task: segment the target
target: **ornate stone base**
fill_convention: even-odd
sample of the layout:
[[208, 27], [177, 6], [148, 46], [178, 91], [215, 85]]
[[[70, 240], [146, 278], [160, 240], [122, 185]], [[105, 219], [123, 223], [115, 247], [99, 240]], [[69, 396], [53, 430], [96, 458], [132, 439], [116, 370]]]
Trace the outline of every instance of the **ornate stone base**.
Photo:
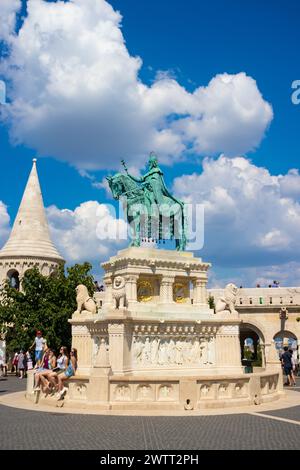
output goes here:
[[[264, 403], [277, 400], [283, 395], [281, 371], [274, 371], [252, 374], [241, 374], [233, 376], [221, 376], [217, 377], [208, 375], [204, 378], [192, 376], [188, 377], [174, 377], [164, 376], [155, 378], [145, 375], [140, 377], [132, 376], [111, 376], [106, 382], [102, 380], [97, 384], [93, 383], [90, 377], [79, 376], [69, 379], [68, 392], [64, 401], [64, 406], [70, 408], [76, 407], [81, 409], [94, 408], [100, 410], [118, 410], [122, 411], [139, 410], [145, 410], [149, 412], [157, 410], [194, 410], [243, 406]], [[57, 406], [57, 398], [40, 396], [39, 403]], [[34, 402], [35, 394], [28, 390], [26, 396]], [[103, 401], [103, 392], [107, 395], [107, 399]], [[94, 395], [93, 401], [90, 396]]]
[[[116, 410], [187, 410], [253, 404], [255, 400], [261, 402], [278, 398], [282, 392], [281, 369], [268, 367], [266, 371], [258, 374], [245, 374], [241, 364], [241, 353], [239, 335], [240, 318], [236, 314], [216, 315], [208, 306], [205, 286], [207, 279], [206, 273], [209, 265], [194, 257], [192, 253], [186, 253], [144, 248], [130, 248], [121, 252], [104, 264], [106, 288], [103, 308], [98, 310], [98, 315], [74, 315], [70, 322], [72, 326], [72, 346], [78, 349], [78, 370], [76, 376], [70, 379], [65, 404]], [[193, 285], [193, 295], [189, 292]]]

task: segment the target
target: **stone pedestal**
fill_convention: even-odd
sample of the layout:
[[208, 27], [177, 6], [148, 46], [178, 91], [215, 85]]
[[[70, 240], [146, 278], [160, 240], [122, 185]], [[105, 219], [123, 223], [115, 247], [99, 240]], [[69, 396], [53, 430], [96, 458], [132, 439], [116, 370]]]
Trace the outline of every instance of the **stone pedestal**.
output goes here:
[[79, 315], [73, 316], [72, 333], [72, 347], [77, 348], [78, 357], [80, 357], [80, 361], [78, 363], [78, 374], [88, 374], [90, 371], [92, 363], [93, 341], [93, 325], [95, 316], [88, 318], [85, 314], [83, 317]]
[[[227, 324], [223, 324], [219, 329], [216, 339], [217, 365], [225, 370], [231, 369], [230, 370], [238, 368], [242, 373], [241, 358], [241, 350], [239, 336], [239, 320], [233, 321], [235, 320], [226, 319]], [[225, 319], [222, 320], [225, 322]]]
[[[70, 401], [77, 401], [88, 406], [98, 406], [102, 409], [126, 410], [135, 409], [179, 409], [189, 411], [205, 408], [230, 406], [236, 404], [253, 404], [255, 400], [262, 402], [278, 398], [281, 392], [281, 371], [267, 360], [266, 371], [253, 374], [245, 374], [242, 366], [239, 333], [240, 321], [238, 312], [216, 314], [208, 306], [206, 293], [207, 271], [210, 265], [197, 258], [193, 254], [148, 248], [131, 248], [121, 251], [104, 264], [106, 291], [103, 306], [96, 316], [74, 316], [70, 321], [72, 325], [73, 344], [78, 350], [79, 369], [70, 386]], [[126, 300], [125, 307], [117, 308], [114, 289], [116, 276], [124, 279]]]
[[103, 337], [100, 342], [96, 356], [94, 365], [91, 369], [90, 375], [89, 386], [87, 394], [87, 398], [89, 402], [97, 404], [104, 404], [108, 406], [109, 402], [109, 378], [111, 374], [111, 370], [108, 351], [107, 348], [107, 343]]

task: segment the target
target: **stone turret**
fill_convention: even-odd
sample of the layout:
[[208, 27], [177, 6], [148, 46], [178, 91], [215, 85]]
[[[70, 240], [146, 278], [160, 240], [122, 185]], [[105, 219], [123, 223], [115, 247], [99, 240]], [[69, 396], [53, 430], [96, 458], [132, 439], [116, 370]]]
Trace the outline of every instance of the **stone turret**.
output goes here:
[[51, 274], [59, 264], [63, 263], [64, 260], [55, 247], [51, 240], [37, 171], [36, 164], [36, 159], [33, 159], [33, 165], [17, 215], [9, 238], [0, 252], [0, 282], [8, 278], [11, 282], [12, 286], [19, 288], [20, 281], [25, 271], [35, 266], [39, 269], [42, 274], [47, 276]]

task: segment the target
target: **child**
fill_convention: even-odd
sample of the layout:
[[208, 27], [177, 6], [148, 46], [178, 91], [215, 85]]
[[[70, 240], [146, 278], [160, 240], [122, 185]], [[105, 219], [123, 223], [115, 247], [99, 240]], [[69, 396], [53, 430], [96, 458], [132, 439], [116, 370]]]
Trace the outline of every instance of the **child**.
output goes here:
[[27, 366], [27, 370], [32, 370], [33, 368], [33, 364], [30, 352], [28, 350], [26, 353]]

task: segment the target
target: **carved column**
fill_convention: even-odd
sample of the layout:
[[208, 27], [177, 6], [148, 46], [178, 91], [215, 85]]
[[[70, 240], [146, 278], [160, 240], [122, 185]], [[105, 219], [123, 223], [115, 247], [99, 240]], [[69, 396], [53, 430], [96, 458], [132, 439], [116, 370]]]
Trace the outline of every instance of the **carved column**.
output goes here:
[[276, 348], [276, 345], [274, 340], [273, 340], [269, 343], [265, 342], [266, 356], [266, 368], [276, 368], [281, 370], [282, 369], [281, 365], [281, 361], [280, 361], [278, 352]]
[[206, 286], [207, 280], [202, 278], [194, 278], [193, 281], [193, 304], [196, 305], [202, 304], [206, 304], [207, 302]]
[[139, 275], [131, 274], [127, 276], [126, 276], [125, 280], [126, 282], [125, 286], [126, 292], [126, 297], [128, 305], [129, 307], [131, 303], [136, 303], [137, 301], [137, 283]]
[[265, 345], [264, 343], [260, 343], [261, 350], [262, 360], [262, 367], [265, 368], [266, 366], [266, 358], [265, 349]]
[[72, 321], [72, 347], [77, 348], [78, 358], [78, 370], [79, 374], [86, 374], [90, 371], [92, 364], [92, 358], [93, 342], [88, 326], [85, 324], [74, 324]]
[[108, 406], [109, 396], [109, 377], [111, 373], [111, 370], [109, 362], [109, 358], [106, 341], [104, 338], [100, 338], [100, 342], [96, 356], [94, 365], [91, 371], [88, 390], [88, 400], [92, 402], [104, 404]]
[[105, 291], [104, 302], [104, 306], [108, 305], [112, 305], [113, 301], [112, 296], [112, 284], [113, 284], [111, 276], [106, 276], [104, 277]]
[[235, 324], [229, 324], [227, 325], [223, 325], [219, 330], [216, 336], [216, 358], [217, 366], [224, 368], [224, 373], [226, 369], [232, 369], [232, 371], [241, 372], [243, 371], [241, 361], [241, 350], [239, 336], [239, 325]]
[[126, 372], [131, 369], [130, 357], [131, 333], [129, 329], [124, 323], [120, 322], [113, 322], [108, 325], [109, 341], [109, 360], [113, 373], [121, 374]]
[[167, 276], [163, 275], [163, 276], [160, 283], [160, 303], [168, 304], [173, 302], [173, 292], [174, 276]]

